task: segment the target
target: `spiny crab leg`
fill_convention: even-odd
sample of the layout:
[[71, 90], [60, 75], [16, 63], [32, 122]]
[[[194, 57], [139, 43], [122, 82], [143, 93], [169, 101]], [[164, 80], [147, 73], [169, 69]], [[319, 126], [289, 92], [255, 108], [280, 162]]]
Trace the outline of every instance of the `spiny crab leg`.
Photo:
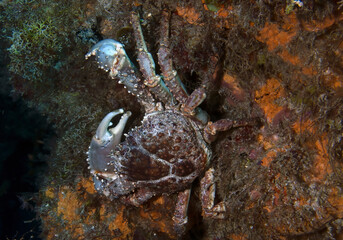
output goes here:
[[198, 106], [203, 102], [206, 97], [205, 91], [204, 88], [199, 88], [195, 90], [194, 90], [191, 95], [190, 95], [186, 98], [185, 102], [182, 102], [180, 109], [183, 114], [193, 119], [194, 120], [200, 121], [204, 125], [208, 122], [209, 118], [208, 114], [200, 108]]
[[232, 128], [242, 127], [249, 126], [254, 126], [258, 124], [258, 119], [254, 119], [244, 120], [238, 120], [222, 119], [215, 122], [213, 122], [209, 121], [204, 129], [204, 138], [206, 142], [210, 143], [214, 141], [216, 139], [218, 132], [223, 132], [228, 130]]
[[188, 96], [187, 92], [184, 87], [181, 81], [173, 67], [170, 50], [169, 35], [169, 27], [170, 13], [167, 11], [163, 11], [162, 14], [161, 27], [161, 31], [160, 36], [161, 34], [160, 46], [157, 55], [159, 64], [161, 68], [162, 74], [164, 78], [163, 78], [167, 86], [170, 90], [177, 101], [182, 103], [186, 101]]
[[118, 110], [108, 113], [101, 122], [98, 127], [96, 131], [96, 135], [92, 139], [88, 154], [89, 163], [91, 169], [102, 172], [107, 170], [109, 164], [108, 164], [111, 160], [109, 156], [114, 147], [120, 143], [121, 137], [127, 121], [131, 115], [130, 111], [126, 112], [121, 118], [119, 122], [115, 127], [108, 129], [111, 123], [112, 118], [117, 115], [124, 113], [124, 109], [118, 109]]
[[174, 213], [173, 219], [174, 223], [174, 227], [176, 231], [176, 232], [180, 233], [184, 232], [185, 225], [187, 224], [188, 220], [187, 213], [190, 197], [191, 193], [191, 189], [186, 189], [185, 191], [179, 192]]
[[161, 31], [160, 33], [161, 37], [159, 50], [157, 54], [160, 67], [162, 72], [163, 78], [167, 86], [170, 90], [177, 101], [182, 104], [181, 107], [181, 111], [185, 114], [194, 118], [205, 124], [207, 123], [208, 117], [207, 113], [197, 107], [205, 100], [206, 96], [204, 89], [202, 88], [197, 89], [189, 96], [176, 71], [173, 67], [173, 63], [171, 57], [170, 45], [169, 36], [169, 28], [170, 12], [165, 10], [162, 13], [161, 27]]
[[164, 103], [171, 106], [173, 102], [173, 98], [169, 90], [165, 85], [160, 75], [156, 75], [155, 68], [155, 64], [151, 55], [148, 51], [147, 47], [145, 43], [140, 23], [140, 18], [138, 13], [132, 12], [131, 18], [136, 45], [138, 51], [138, 55], [137, 60], [144, 78], [145, 79], [144, 84], [150, 88], [150, 90], [155, 96], [157, 98]]
[[224, 202], [221, 202], [215, 205], [214, 203], [216, 186], [215, 187], [214, 178], [214, 168], [209, 168], [211, 169], [207, 170], [204, 176], [201, 180], [200, 184], [201, 190], [201, 201], [203, 212], [203, 217], [219, 219], [221, 219], [225, 218], [226, 207], [225, 206]]

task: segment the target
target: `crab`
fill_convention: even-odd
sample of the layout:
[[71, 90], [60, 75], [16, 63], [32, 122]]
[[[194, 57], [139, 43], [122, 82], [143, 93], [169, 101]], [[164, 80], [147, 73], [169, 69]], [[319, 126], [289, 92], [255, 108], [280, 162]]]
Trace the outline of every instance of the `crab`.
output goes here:
[[[141, 124], [125, 134], [125, 140], [121, 142], [123, 131], [131, 112], [121, 109], [108, 113], [103, 119], [99, 125], [89, 147], [87, 159], [96, 190], [111, 199], [120, 199], [123, 203], [139, 206], [156, 195], [178, 193], [177, 201], [173, 218], [176, 227], [184, 226], [188, 222], [187, 213], [188, 203], [190, 198], [192, 182], [198, 177], [202, 177], [200, 184], [202, 213], [204, 217], [222, 219], [226, 216], [226, 209], [224, 201], [214, 205], [215, 195], [214, 168], [209, 168], [211, 157], [210, 143], [214, 141], [218, 132], [227, 130], [231, 128], [245, 126], [251, 123], [247, 120], [233, 121], [229, 119], [223, 119], [215, 122], [211, 122], [207, 113], [199, 107], [206, 96], [203, 86], [195, 90], [189, 95], [173, 67], [169, 45], [169, 26], [168, 21], [171, 14], [167, 11], [162, 11], [161, 38], [157, 55], [161, 71], [161, 75], [156, 74], [154, 61], [145, 44], [138, 12], [132, 12], [131, 18], [136, 44], [138, 61], [140, 70], [136, 68], [127, 55], [122, 44], [112, 39], [105, 39], [94, 45], [86, 55], [86, 59], [92, 56], [96, 58], [99, 68], [109, 72], [109, 76], [125, 86], [128, 92], [134, 95], [145, 110], [145, 114]], [[117, 125], [113, 127], [111, 122], [114, 116], [122, 114]]]

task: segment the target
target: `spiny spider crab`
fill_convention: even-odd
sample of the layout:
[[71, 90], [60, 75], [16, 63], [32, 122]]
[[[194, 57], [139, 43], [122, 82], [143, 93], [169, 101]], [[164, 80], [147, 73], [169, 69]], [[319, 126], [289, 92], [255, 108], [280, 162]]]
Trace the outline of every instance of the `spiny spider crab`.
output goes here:
[[[126, 123], [131, 113], [120, 109], [107, 114], [98, 127], [89, 147], [88, 156], [89, 168], [94, 179], [95, 188], [99, 192], [112, 199], [120, 198], [123, 202], [136, 206], [140, 205], [158, 194], [179, 192], [178, 198], [173, 219], [176, 226], [182, 226], [187, 223], [187, 211], [191, 184], [196, 178], [204, 173], [201, 183], [201, 201], [204, 217], [224, 218], [226, 209], [223, 201], [214, 205], [215, 189], [213, 167], [206, 171], [211, 158], [211, 151], [209, 145], [214, 139], [218, 131], [225, 131], [233, 127], [246, 126], [250, 121], [233, 121], [225, 119], [214, 122], [209, 121], [207, 113], [198, 107], [202, 103], [206, 96], [204, 88], [195, 89], [189, 96], [173, 67], [169, 45], [169, 12], [163, 11], [162, 18], [160, 46], [157, 54], [162, 76], [155, 74], [155, 65], [151, 55], [148, 51], [143, 37], [139, 16], [136, 12], [132, 13], [131, 18], [138, 54], [139, 71], [135, 67], [126, 54], [122, 44], [112, 39], [101, 40], [86, 55], [86, 59], [94, 55], [100, 68], [108, 72], [111, 77], [118, 80], [129, 92], [135, 96], [145, 109], [145, 114], [141, 125], [127, 132], [125, 141], [121, 142], [121, 137]], [[110, 128], [112, 118], [119, 114], [123, 114], [118, 124], [114, 127]]]

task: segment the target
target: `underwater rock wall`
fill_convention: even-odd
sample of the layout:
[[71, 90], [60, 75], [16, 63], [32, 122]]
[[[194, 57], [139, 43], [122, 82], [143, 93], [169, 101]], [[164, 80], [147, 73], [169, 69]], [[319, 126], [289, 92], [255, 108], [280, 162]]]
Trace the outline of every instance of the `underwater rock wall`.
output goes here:
[[[182, 239], [332, 239], [342, 237], [343, 197], [342, 193], [343, 125], [342, 119], [343, 43], [343, 5], [334, 1], [189, 1], [181, 3], [174, 1], [92, 1], [65, 2], [34, 1], [20, 5], [20, 1], [6, 1], [1, 3], [1, 10], [5, 12], [1, 20], [12, 44], [8, 51], [11, 61], [12, 83], [16, 93], [21, 95], [33, 106], [46, 115], [55, 126], [59, 137], [50, 162], [50, 168], [37, 196], [37, 213], [42, 220], [43, 238], [50, 239], [174, 239], [178, 237], [171, 227], [176, 198], [175, 194], [160, 196], [137, 208], [126, 206], [98, 195], [94, 189], [87, 167], [85, 152], [101, 118], [111, 111], [122, 107], [133, 112], [129, 125], [138, 125], [143, 113], [135, 99], [105, 73], [96, 69], [94, 62], [84, 60], [84, 55], [95, 42], [107, 38], [113, 38], [123, 43], [130, 58], [135, 59], [135, 48], [129, 18], [133, 6], [141, 11], [143, 32], [149, 49], [156, 60], [159, 38], [159, 29], [162, 9], [168, 9], [173, 13], [170, 21], [171, 45], [174, 65], [189, 92], [206, 82], [207, 98], [201, 107], [208, 112], [212, 121], [224, 118], [236, 119], [257, 117], [261, 119], [262, 126], [243, 127], [222, 133], [212, 147], [214, 157], [211, 164], [215, 170], [218, 198], [224, 201], [228, 209], [227, 218], [223, 220], [203, 219], [201, 215], [199, 180], [194, 182], [190, 204], [188, 228]], [[19, 8], [21, 16], [29, 20], [21, 23], [14, 14]], [[56, 16], [52, 14], [53, 9], [60, 9]], [[48, 36], [38, 28], [48, 29]], [[61, 19], [74, 20], [71, 24]]]

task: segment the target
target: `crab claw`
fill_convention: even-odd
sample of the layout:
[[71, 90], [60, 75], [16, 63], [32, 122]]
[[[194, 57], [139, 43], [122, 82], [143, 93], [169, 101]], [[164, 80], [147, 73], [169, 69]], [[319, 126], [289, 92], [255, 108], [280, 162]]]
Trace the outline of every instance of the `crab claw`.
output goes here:
[[89, 149], [88, 156], [90, 168], [93, 171], [100, 172], [104, 172], [108, 171], [109, 167], [110, 158], [109, 156], [114, 147], [120, 143], [121, 137], [127, 121], [131, 115], [130, 111], [126, 112], [121, 118], [119, 122], [115, 127], [108, 129], [111, 124], [111, 121], [114, 116], [124, 113], [124, 109], [118, 109], [118, 110], [108, 113], [101, 122], [98, 127], [95, 135], [92, 139]]
[[96, 58], [99, 68], [103, 69], [107, 72], [110, 71], [110, 75], [113, 79], [125, 65], [129, 64], [128, 58], [122, 44], [112, 39], [106, 39], [99, 42], [91, 48], [91, 49], [85, 56], [86, 60], [93, 55], [97, 57]]

